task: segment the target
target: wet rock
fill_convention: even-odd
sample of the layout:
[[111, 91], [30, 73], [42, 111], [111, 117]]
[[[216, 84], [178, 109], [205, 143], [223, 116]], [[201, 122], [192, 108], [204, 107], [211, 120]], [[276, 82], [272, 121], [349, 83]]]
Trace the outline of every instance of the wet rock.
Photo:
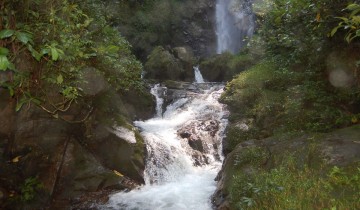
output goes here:
[[203, 149], [202, 141], [199, 139], [195, 139], [190, 137], [189, 139], [188, 137], [188, 143], [192, 149], [196, 150], [200, 152], [204, 152], [204, 147]]
[[197, 121], [191, 122], [177, 131], [178, 135], [185, 140], [184, 144], [186, 144], [185, 147], [188, 147], [188, 151], [193, 158], [195, 165], [201, 165], [209, 163], [206, 155], [210, 154], [214, 154], [214, 159], [219, 159], [219, 154], [215, 151], [217, 151], [217, 139], [216, 135], [219, 129], [219, 123], [215, 120], [201, 120]]

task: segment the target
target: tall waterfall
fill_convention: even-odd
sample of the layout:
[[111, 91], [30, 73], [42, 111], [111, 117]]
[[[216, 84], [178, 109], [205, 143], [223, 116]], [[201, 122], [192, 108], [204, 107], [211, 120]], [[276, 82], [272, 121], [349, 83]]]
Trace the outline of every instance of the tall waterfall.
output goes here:
[[[182, 92], [177, 99], [167, 107], [164, 113], [146, 121], [136, 121], [135, 124], [141, 131], [141, 133], [145, 140], [147, 149], [147, 156], [145, 172], [145, 185], [138, 189], [127, 192], [117, 193], [110, 198], [109, 203], [103, 208], [108, 209], [143, 210], [211, 210], [212, 206], [210, 201], [210, 197], [214, 192], [216, 188], [216, 183], [214, 179], [221, 166], [222, 157], [221, 152], [222, 147], [221, 144], [227, 122], [226, 115], [226, 110], [224, 106], [217, 101], [224, 87], [224, 85], [196, 84], [199, 88], [194, 91], [184, 91], [185, 95]], [[158, 94], [159, 91], [152, 90], [153, 94]], [[155, 85], [154, 90], [160, 87]]]
[[228, 51], [232, 53], [237, 53], [246, 42], [243, 40], [247, 37], [251, 37], [253, 33], [255, 26], [255, 20], [254, 16], [252, 12], [252, 0], [216, 0], [216, 24], [217, 46], [217, 53], [219, 54], [223, 52]]

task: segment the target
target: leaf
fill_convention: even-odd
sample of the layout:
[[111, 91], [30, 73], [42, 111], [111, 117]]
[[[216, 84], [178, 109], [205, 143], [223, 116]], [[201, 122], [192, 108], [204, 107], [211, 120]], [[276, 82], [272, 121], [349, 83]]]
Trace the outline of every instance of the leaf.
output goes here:
[[118, 176], [123, 177], [123, 175], [119, 172], [115, 170], [112, 171]]
[[2, 39], [10, 37], [14, 34], [15, 31], [13, 30], [7, 29], [3, 29], [5, 30], [0, 31], [0, 39]]
[[7, 48], [0, 47], [0, 55], [1, 55], [5, 56], [8, 55], [9, 51]]
[[23, 97], [17, 104], [15, 110], [17, 113], [22, 107], [28, 100], [25, 100], [27, 99]]
[[32, 35], [30, 33], [24, 32], [16, 32], [15, 34], [17, 39], [23, 43], [25, 44], [29, 43], [33, 43]]
[[37, 51], [29, 44], [27, 46], [29, 51], [30, 51], [32, 56], [38, 61], [40, 61], [41, 58], [43, 54], [42, 54]]
[[45, 55], [50, 53], [50, 50], [47, 48], [42, 48], [40, 52], [41, 52], [42, 55]]
[[347, 10], [355, 10], [360, 8], [360, 5], [353, 3], [355, 4], [351, 4], [346, 7]]
[[50, 47], [52, 59], [53, 61], [57, 61], [59, 57], [59, 53], [58, 53], [57, 49], [52, 47], [51, 49]]
[[349, 44], [351, 41], [351, 33], [347, 35], [345, 39]]
[[118, 52], [119, 51], [119, 47], [114, 45], [109, 45], [111, 46], [107, 46], [106, 51], [110, 54], [114, 54]]
[[51, 116], [55, 117], [54, 118], [58, 119], [59, 117], [58, 113], [55, 114]]
[[0, 70], [4, 71], [8, 69], [11, 65], [11, 64], [6, 56], [2, 55], [0, 55]]
[[57, 82], [57, 84], [62, 84], [63, 82], [63, 76], [60, 74], [59, 74], [56, 80]]
[[342, 17], [337, 17], [335, 18], [340, 19], [347, 23], [349, 20], [348, 18]]
[[31, 98], [31, 101], [37, 105], [40, 105], [41, 104], [41, 100], [37, 98], [33, 98], [35, 97]]
[[359, 8], [354, 10], [350, 13], [349, 17], [353, 17], [359, 13], [360, 11], [360, 6]]
[[22, 156], [18, 156], [14, 158], [10, 161], [13, 163], [15, 163], [19, 162], [19, 161], [21, 157]]
[[9, 91], [9, 93], [11, 97], [14, 96], [14, 89], [12, 87], [8, 87]]
[[334, 35], [340, 27], [341, 26], [336, 26], [338, 27], [333, 28], [330, 34], [331, 37], [335, 36]]
[[321, 19], [321, 13], [319, 12], [317, 12], [316, 19], [318, 23]]
[[351, 120], [352, 123], [354, 124], [358, 123], [358, 118], [355, 116], [353, 116]]

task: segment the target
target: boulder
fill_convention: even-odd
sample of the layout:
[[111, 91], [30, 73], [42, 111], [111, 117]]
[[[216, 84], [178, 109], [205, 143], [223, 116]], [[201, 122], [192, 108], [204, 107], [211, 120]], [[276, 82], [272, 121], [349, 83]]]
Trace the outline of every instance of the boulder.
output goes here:
[[147, 61], [145, 64], [146, 78], [154, 79], [162, 81], [169, 80], [185, 81], [194, 82], [194, 72], [193, 67], [196, 61], [193, 52], [191, 48], [186, 46], [182, 47], [176, 47], [172, 49], [167, 50], [161, 46], [157, 46], [152, 52], [149, 56]]
[[205, 79], [211, 82], [220, 82], [231, 79], [227, 76], [230, 72], [231, 71], [230, 62], [233, 57], [234, 56], [230, 53], [225, 53], [217, 55], [205, 60], [200, 63], [200, 68], [199, 68], [204, 78]]
[[183, 69], [180, 61], [172, 54], [167, 50], [160, 46], [155, 48], [149, 56], [147, 62], [146, 62], [144, 67], [146, 72], [145, 77], [147, 78], [156, 79], [161, 81], [169, 79], [172, 80], [181, 80], [181, 78], [184, 73], [184, 69]]

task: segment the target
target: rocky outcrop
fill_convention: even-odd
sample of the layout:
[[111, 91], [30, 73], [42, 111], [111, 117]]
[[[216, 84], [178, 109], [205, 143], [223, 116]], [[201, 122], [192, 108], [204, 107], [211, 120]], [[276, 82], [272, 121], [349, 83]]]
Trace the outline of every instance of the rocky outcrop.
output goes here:
[[[261, 140], [252, 140], [243, 142], [237, 145], [235, 149], [226, 157], [223, 167], [217, 177], [218, 182], [216, 191], [212, 198], [213, 203], [216, 208], [222, 210], [231, 209], [235, 209], [234, 205], [229, 197], [229, 190], [233, 182], [233, 177], [242, 174], [248, 177], [253, 176], [260, 171], [276, 168], [291, 154], [299, 167], [306, 165], [316, 170], [324, 170], [324, 168], [335, 166], [351, 166], [360, 161], [360, 145], [359, 141], [360, 137], [360, 126], [356, 125], [348, 128], [337, 130], [333, 132], [324, 134], [305, 134], [290, 138], [279, 138], [273, 137]], [[250, 151], [256, 151], [252, 154], [257, 157], [256, 161], [252, 158], [246, 155]]]
[[145, 77], [147, 78], [154, 79], [162, 81], [167, 80], [190, 81], [194, 81], [194, 72], [193, 67], [195, 63], [195, 58], [191, 48], [187, 47], [177, 47], [173, 49], [167, 50], [160, 46], [157, 46], [152, 52], [149, 56], [147, 61], [145, 64]]
[[[46, 207], [56, 209], [60, 209], [86, 200], [85, 194], [104, 191], [108, 193], [115, 190], [131, 189], [145, 182], [143, 178], [145, 151], [145, 145], [137, 129], [130, 124], [132, 119], [145, 119], [153, 114], [154, 106], [151, 95], [141, 99], [134, 93], [130, 101], [122, 102], [126, 94], [120, 95], [105, 89], [92, 94], [86, 98], [80, 99], [68, 111], [52, 115], [43, 109], [31, 103], [24, 105], [19, 112], [15, 112], [15, 101], [8, 96], [6, 90], [0, 89], [1, 100], [0, 105], [0, 121], [4, 121], [0, 129], [0, 201], [0, 208], [7, 209], [37, 209]], [[129, 112], [126, 108], [128, 103], [137, 102], [139, 103]], [[22, 201], [13, 203], [8, 197], [13, 197], [12, 201]], [[143, 110], [138, 112], [138, 108]], [[105, 200], [107, 196], [102, 196]]]

